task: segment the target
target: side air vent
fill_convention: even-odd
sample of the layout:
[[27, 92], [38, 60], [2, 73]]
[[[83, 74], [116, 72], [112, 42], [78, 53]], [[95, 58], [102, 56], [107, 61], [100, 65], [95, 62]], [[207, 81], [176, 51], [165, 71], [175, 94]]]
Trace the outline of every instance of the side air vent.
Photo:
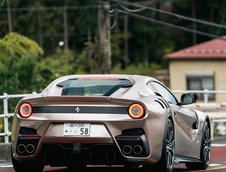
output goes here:
[[163, 109], [169, 109], [170, 108], [169, 104], [163, 99], [159, 98], [154, 101], [158, 103], [159, 103]]

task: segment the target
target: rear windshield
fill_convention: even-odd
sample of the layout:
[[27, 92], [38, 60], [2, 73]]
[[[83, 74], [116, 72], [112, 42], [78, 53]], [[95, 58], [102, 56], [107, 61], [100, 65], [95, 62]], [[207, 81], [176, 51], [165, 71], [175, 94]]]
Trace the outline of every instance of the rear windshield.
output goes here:
[[101, 78], [95, 79], [85, 79], [81, 78], [83, 79], [73, 79], [67, 80], [62, 82], [57, 85], [59, 87], [63, 87], [61, 95], [69, 95], [88, 96], [109, 96], [115, 92], [120, 88], [125, 87], [130, 87], [134, 84], [129, 80], [125, 79], [99, 79]]

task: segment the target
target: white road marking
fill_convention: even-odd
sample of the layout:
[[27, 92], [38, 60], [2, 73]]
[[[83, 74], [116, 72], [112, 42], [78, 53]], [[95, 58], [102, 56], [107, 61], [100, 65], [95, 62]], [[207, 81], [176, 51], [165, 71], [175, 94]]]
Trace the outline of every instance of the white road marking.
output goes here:
[[0, 164], [0, 168], [12, 168], [14, 166], [10, 163], [6, 163], [8, 164]]
[[221, 144], [217, 143], [219, 144], [216, 143], [215, 144], [211, 144], [212, 147], [226, 147], [226, 144]]
[[213, 163], [209, 164], [209, 167], [215, 167], [223, 165], [224, 164], [211, 164]]

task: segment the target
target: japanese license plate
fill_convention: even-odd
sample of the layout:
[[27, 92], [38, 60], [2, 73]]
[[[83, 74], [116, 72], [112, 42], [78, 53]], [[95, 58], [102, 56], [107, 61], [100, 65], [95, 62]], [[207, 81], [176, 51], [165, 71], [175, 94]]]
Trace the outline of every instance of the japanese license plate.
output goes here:
[[64, 132], [63, 130], [64, 135], [69, 136], [89, 136], [90, 134], [90, 124], [88, 123], [64, 123]]

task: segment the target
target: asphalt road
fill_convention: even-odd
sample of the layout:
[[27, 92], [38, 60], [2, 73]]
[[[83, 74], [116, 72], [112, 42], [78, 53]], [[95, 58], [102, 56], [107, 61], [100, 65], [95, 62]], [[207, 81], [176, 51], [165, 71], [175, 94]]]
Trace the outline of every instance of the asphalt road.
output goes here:
[[[212, 154], [210, 167], [206, 170], [192, 171], [193, 172], [206, 172], [204, 171], [213, 172], [225, 172], [226, 170], [226, 145], [218, 144], [213, 144], [212, 149]], [[125, 171], [134, 172], [143, 172], [145, 171], [141, 168], [133, 169], [125, 169], [124, 167], [112, 166], [114, 167], [109, 167], [91, 166], [93, 167], [89, 167], [84, 171], [91, 172], [127, 172]], [[58, 168], [54, 168], [47, 166], [44, 171], [47, 172], [73, 172], [71, 171], [64, 167]], [[15, 172], [11, 164], [0, 164], [0, 172]], [[183, 164], [180, 164], [176, 166], [174, 172], [189, 172]]]

